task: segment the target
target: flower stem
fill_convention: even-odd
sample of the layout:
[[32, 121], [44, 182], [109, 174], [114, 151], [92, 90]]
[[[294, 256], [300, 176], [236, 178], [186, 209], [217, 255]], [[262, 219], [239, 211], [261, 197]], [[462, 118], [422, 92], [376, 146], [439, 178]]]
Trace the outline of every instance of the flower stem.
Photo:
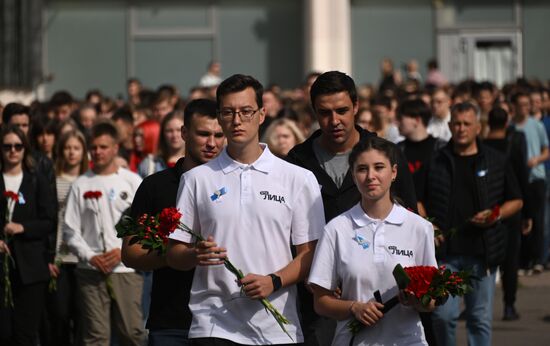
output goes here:
[[3, 267], [4, 275], [4, 307], [14, 307], [13, 299], [13, 295], [11, 282], [10, 275], [10, 268], [9, 264], [11, 260], [13, 260], [7, 251], [4, 255]]
[[[283, 315], [272, 305], [270, 301], [265, 298], [259, 300], [266, 310], [268, 312], [272, 315], [281, 328], [289, 337], [293, 341], [294, 341], [291, 335], [289, 334], [284, 325], [286, 324], [290, 324], [290, 321]], [[243, 272], [239, 269], [226, 257], [224, 260], [224, 266], [232, 273], [233, 273], [239, 282], [244, 276]], [[195, 237], [199, 241], [205, 241], [205, 238], [200, 235], [192, 230], [186, 225], [180, 222], [179, 228]]]

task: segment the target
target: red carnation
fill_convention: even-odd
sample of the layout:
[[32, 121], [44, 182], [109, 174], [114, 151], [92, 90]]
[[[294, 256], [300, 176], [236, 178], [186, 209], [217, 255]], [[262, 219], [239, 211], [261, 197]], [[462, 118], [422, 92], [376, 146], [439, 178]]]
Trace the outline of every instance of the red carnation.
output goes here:
[[165, 237], [167, 237], [170, 233], [174, 232], [175, 229], [179, 227], [180, 220], [182, 215], [177, 208], [172, 207], [163, 209], [159, 215], [159, 233]]
[[10, 199], [16, 202], [18, 202], [18, 198], [19, 198], [18, 194], [12, 191], [8, 190], [4, 192], [4, 197], [6, 197], [9, 201]]
[[437, 268], [430, 266], [417, 266], [413, 267], [409, 267], [403, 268], [409, 277], [410, 281], [405, 290], [410, 292], [414, 294], [417, 298], [421, 299], [428, 291], [432, 282], [434, 276], [438, 272]]
[[86, 191], [83, 195], [84, 199], [98, 199], [102, 196], [102, 192], [100, 191]]

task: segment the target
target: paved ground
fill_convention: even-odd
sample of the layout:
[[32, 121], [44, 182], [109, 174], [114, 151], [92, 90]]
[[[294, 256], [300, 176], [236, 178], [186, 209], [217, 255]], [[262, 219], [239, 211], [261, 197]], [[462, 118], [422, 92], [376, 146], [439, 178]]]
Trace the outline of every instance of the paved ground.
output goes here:
[[[550, 271], [545, 271], [543, 274], [526, 277], [520, 277], [520, 285], [518, 292], [516, 307], [520, 316], [520, 320], [509, 322], [502, 321], [503, 306], [502, 305], [502, 291], [500, 286], [497, 286], [497, 290], [495, 298], [493, 327], [493, 345], [498, 346], [550, 346]], [[457, 338], [457, 345], [467, 345], [465, 327], [465, 322], [461, 321], [459, 327]], [[548, 321], [543, 320], [545, 316], [548, 316]]]

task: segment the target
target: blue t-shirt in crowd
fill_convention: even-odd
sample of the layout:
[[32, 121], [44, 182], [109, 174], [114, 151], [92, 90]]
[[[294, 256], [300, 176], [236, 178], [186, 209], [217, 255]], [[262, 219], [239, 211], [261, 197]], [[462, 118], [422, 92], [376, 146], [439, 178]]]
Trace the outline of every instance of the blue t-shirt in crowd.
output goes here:
[[[550, 115], [546, 115], [542, 117], [542, 121], [545, 127], [548, 139], [549, 137], [550, 139]], [[545, 166], [547, 172], [550, 172], [550, 159], [544, 162]]]
[[[528, 159], [541, 154], [542, 148], [548, 147], [549, 143], [547, 133], [543, 124], [543, 123], [531, 117], [529, 117], [524, 124], [520, 125], [516, 124], [514, 125], [517, 130], [523, 132], [525, 135], [527, 143], [527, 153]], [[542, 163], [530, 169], [529, 182], [539, 179], [546, 179], [545, 165]]]

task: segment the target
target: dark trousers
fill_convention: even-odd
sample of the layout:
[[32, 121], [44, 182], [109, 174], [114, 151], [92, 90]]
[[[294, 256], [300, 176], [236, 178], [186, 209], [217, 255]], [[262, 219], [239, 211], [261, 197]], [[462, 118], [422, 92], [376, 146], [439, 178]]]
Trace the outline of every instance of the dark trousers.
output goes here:
[[518, 213], [507, 220], [506, 225], [508, 229], [507, 232], [507, 241], [506, 256], [504, 261], [501, 266], [503, 276], [502, 278], [503, 300], [506, 305], [515, 305], [518, 280], [517, 272], [519, 267], [519, 261], [521, 241], [521, 215]]
[[57, 289], [49, 292], [47, 296], [46, 309], [44, 316], [41, 333], [41, 346], [69, 346], [75, 344], [78, 339], [76, 331], [79, 329], [77, 302], [77, 287], [75, 274], [76, 264], [62, 264], [60, 267], [60, 274], [57, 279]]
[[[231, 341], [229, 340], [218, 338], [198, 338], [194, 339], [191, 339], [191, 345], [194, 346], [244, 346], [243, 344], [239, 344]], [[277, 344], [280, 346], [291, 346], [302, 345], [304, 344]]]
[[530, 268], [535, 264], [541, 263], [544, 244], [543, 240], [544, 228], [544, 221], [546, 184], [545, 180], [539, 179], [530, 183], [528, 187], [527, 197], [529, 212], [533, 220], [533, 226], [531, 232], [526, 236], [522, 236], [521, 249], [521, 257], [520, 266], [523, 268]]
[[41, 318], [44, 309], [47, 286], [47, 282], [42, 282], [24, 285], [19, 279], [18, 274], [12, 272], [11, 278], [13, 294], [14, 308], [4, 308], [2, 295], [2, 306], [0, 309], [0, 345], [11, 346], [32, 346], [36, 345]]

